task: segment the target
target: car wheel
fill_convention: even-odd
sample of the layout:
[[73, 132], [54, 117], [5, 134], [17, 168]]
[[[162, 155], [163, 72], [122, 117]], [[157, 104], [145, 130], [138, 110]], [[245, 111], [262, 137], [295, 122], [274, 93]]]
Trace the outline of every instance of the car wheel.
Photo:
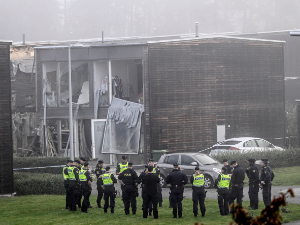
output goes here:
[[160, 183], [162, 188], [166, 187], [166, 177], [165, 179], [164, 175], [160, 175]]
[[209, 189], [207, 188], [212, 188], [213, 186], [213, 178], [212, 180], [211, 176], [207, 175], [204, 175], [204, 188]]

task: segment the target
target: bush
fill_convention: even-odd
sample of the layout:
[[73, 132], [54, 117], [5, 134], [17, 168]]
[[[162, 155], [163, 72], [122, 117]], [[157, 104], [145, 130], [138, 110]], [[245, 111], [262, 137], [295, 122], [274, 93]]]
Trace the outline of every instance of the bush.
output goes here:
[[40, 174], [36, 174], [25, 172], [14, 172], [14, 188], [17, 195], [41, 195], [45, 194], [52, 195], [60, 195], [65, 194], [64, 182], [62, 174], [61, 175], [55, 174], [46, 174], [48, 173]]
[[[67, 157], [14, 157], [13, 167], [16, 168], [23, 168], [38, 167], [53, 166], [62, 165], [66, 165]], [[38, 173], [44, 173], [61, 174], [63, 169], [58, 167], [59, 168], [46, 168], [27, 170], [22, 170], [22, 171], [23, 172]], [[17, 172], [22, 172], [21, 171], [20, 171]]]
[[299, 148], [295, 148], [293, 149], [288, 149], [283, 151], [277, 150], [267, 151], [257, 152], [259, 151], [254, 151], [242, 153], [238, 151], [234, 152], [223, 153], [213, 157], [214, 158], [218, 161], [221, 162], [226, 158], [229, 162], [235, 160], [240, 166], [244, 168], [248, 167], [246, 160], [250, 158], [253, 158], [257, 160], [264, 158], [266, 158], [269, 160], [269, 164], [271, 168], [291, 167], [292, 166], [300, 166], [300, 160], [299, 162], [300, 154], [300, 150]]

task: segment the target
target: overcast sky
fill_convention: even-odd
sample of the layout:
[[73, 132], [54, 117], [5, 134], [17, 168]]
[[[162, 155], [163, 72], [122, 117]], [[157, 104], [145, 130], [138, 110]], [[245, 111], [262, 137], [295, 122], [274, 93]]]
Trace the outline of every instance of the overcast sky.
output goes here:
[[195, 33], [195, 22], [199, 22], [199, 33], [206, 33], [242, 32], [247, 33], [282, 30], [290, 30], [300, 27], [300, 0], [0, 0], [1, 5], [0, 12], [1, 17], [0, 24], [0, 39], [17, 42], [22, 41], [22, 35], [26, 34], [26, 41], [72, 40], [90, 38], [100, 38], [103, 30], [105, 37], [147, 36]]

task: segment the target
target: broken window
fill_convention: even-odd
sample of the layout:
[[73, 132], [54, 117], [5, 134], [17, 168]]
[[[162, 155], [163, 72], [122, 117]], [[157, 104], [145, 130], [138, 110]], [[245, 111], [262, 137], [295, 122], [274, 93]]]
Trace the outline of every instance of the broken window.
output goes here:
[[[83, 106], [89, 106], [89, 89], [88, 66], [88, 62], [82, 61], [74, 61], [76, 62], [72, 62], [72, 69], [71, 73], [72, 79], [72, 102], [75, 103], [81, 104]], [[69, 69], [68, 62], [63, 62], [61, 63], [60, 64], [60, 85], [59, 106], [61, 107], [65, 107], [69, 105]]]

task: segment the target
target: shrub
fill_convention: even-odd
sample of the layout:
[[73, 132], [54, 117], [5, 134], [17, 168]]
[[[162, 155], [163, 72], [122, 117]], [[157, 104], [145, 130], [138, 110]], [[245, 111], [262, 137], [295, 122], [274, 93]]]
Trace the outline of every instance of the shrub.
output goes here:
[[41, 174], [36, 174], [25, 172], [14, 172], [14, 188], [17, 195], [40, 195], [44, 194], [53, 195], [58, 195], [65, 194], [64, 182], [63, 177], [62, 175], [54, 174], [49, 174], [45, 173]]
[[[66, 157], [16, 157], [14, 158], [14, 162], [13, 164], [14, 168], [24, 168], [37, 167], [54, 166], [61, 165], [65, 165], [68, 158]], [[59, 168], [46, 168], [27, 170], [22, 170], [22, 172], [39, 173], [46, 173], [61, 174], [63, 169], [58, 167]]]
[[299, 148], [295, 148], [293, 149], [289, 149], [282, 151], [278, 150], [266, 151], [254, 151], [246, 152], [242, 153], [238, 151], [234, 152], [223, 153], [213, 157], [214, 158], [218, 161], [221, 162], [226, 158], [229, 162], [234, 160], [237, 161], [240, 166], [244, 168], [248, 167], [246, 160], [250, 158], [254, 158], [257, 160], [264, 158], [266, 158], [269, 160], [269, 164], [271, 168], [291, 167], [292, 166], [300, 166], [300, 161], [298, 160], [300, 157], [300, 150]]

